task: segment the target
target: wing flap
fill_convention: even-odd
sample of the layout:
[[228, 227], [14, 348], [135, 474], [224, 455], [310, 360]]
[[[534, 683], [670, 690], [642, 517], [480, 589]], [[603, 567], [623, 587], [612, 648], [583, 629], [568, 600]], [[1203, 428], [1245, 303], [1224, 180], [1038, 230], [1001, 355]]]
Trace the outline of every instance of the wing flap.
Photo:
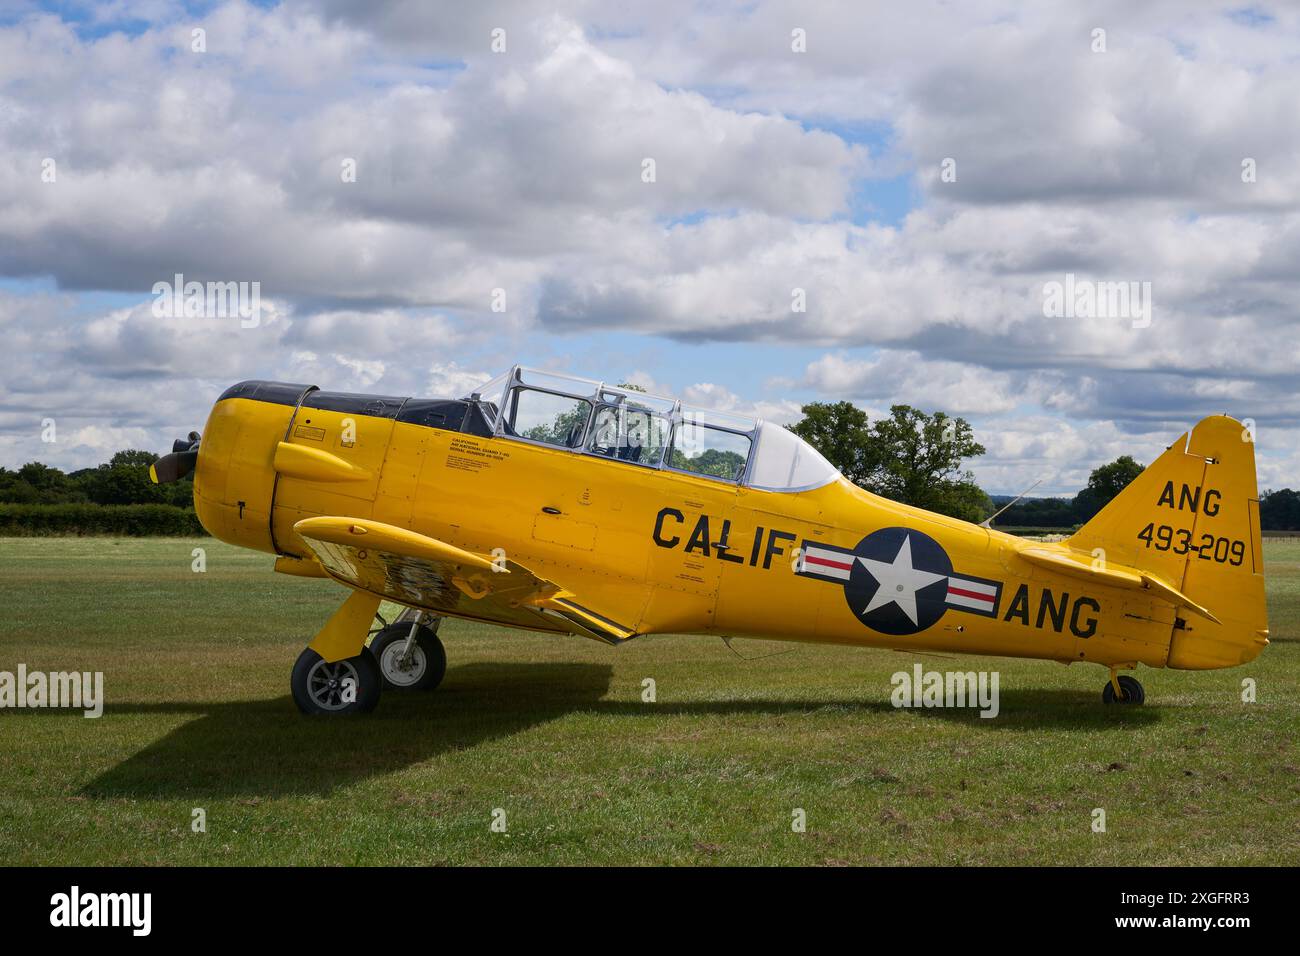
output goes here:
[[557, 595], [543, 600], [540, 605], [553, 614], [563, 618], [573, 627], [581, 628], [586, 634], [614, 644], [636, 636], [634, 631], [580, 604], [566, 591]]

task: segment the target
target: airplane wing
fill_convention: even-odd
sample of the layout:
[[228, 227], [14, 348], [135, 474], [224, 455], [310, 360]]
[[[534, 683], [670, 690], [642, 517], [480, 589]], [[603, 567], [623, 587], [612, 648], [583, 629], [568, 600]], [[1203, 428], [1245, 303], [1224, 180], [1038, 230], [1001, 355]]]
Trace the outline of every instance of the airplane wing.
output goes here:
[[368, 519], [324, 516], [300, 520], [293, 526], [328, 575], [346, 585], [400, 603], [438, 613], [536, 630], [573, 633], [615, 645], [637, 635], [634, 630], [596, 611], [557, 584], [537, 576], [527, 568], [504, 558], [496, 561], [419, 533]]

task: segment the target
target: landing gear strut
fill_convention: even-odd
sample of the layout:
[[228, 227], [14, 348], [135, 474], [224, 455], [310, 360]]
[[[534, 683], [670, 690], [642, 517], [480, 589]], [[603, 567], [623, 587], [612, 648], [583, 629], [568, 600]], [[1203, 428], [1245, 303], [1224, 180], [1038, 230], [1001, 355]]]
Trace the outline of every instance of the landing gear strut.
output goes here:
[[1102, 699], [1105, 704], [1119, 703], [1123, 704], [1140, 705], [1144, 702], [1145, 697], [1144, 690], [1140, 682], [1136, 679], [1127, 675], [1119, 676], [1112, 669], [1111, 678], [1103, 688]]

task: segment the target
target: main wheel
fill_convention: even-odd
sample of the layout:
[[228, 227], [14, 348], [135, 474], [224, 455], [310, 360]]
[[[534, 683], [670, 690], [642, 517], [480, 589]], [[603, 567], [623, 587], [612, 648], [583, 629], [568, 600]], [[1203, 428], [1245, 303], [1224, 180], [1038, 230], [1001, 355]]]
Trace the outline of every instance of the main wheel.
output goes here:
[[446, 672], [446, 656], [444, 647], [434, 631], [423, 625], [417, 626], [415, 640], [407, 654], [407, 642], [412, 627], [409, 623], [398, 622], [384, 628], [375, 635], [369, 647], [377, 662], [385, 689], [433, 691], [441, 682]]
[[372, 712], [378, 703], [382, 684], [378, 664], [368, 648], [363, 647], [360, 655], [329, 664], [316, 652], [310, 648], [304, 649], [294, 666], [291, 678], [291, 689], [295, 703], [304, 714], [313, 715], [327, 714], [340, 715]]
[[1118, 680], [1123, 696], [1117, 697], [1112, 683], [1108, 680], [1103, 689], [1102, 698], [1104, 703], [1109, 704], [1118, 703], [1139, 705], [1144, 702], [1144, 690], [1140, 682], [1132, 677], [1126, 675], [1118, 677]]

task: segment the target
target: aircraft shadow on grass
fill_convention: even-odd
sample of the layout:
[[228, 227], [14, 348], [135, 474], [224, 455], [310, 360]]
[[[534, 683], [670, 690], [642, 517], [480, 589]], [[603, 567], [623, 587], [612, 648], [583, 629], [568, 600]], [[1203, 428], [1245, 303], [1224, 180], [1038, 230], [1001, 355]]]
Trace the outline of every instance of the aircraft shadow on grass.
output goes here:
[[515, 663], [507, 664], [472, 664], [450, 669], [444, 685], [431, 694], [386, 693], [374, 714], [341, 719], [303, 717], [288, 697], [228, 703], [149, 703], [108, 707], [105, 715], [193, 713], [199, 715], [87, 784], [80, 792], [89, 797], [171, 798], [185, 796], [279, 796], [299, 794], [325, 794], [358, 781], [396, 771], [450, 751], [463, 749], [515, 734], [573, 712], [592, 709], [608, 691], [612, 670], [609, 666], [571, 663]]
[[895, 715], [899, 719], [940, 719], [970, 726], [972, 731], [1015, 732], [1071, 728], [1086, 733], [1124, 731], [1160, 720], [1158, 708], [1103, 708], [1090, 692], [1059, 690], [1004, 691], [1000, 696], [1001, 714], [995, 719], [980, 718], [976, 710], [943, 708], [896, 710], [883, 692], [880, 700], [843, 699], [835, 700], [749, 699], [646, 704], [638, 700], [606, 700], [613, 671], [609, 666], [571, 663], [470, 664], [451, 669], [443, 687], [431, 694], [386, 693], [377, 711], [370, 716], [340, 720], [303, 718], [288, 697], [229, 703], [165, 703], [112, 706], [112, 714], [194, 714], [199, 715], [87, 784], [81, 794], [94, 798], [268, 797], [302, 794], [324, 795], [349, 784], [402, 769], [444, 753], [502, 739], [576, 712], [655, 720], [694, 716], [753, 714], [810, 714], [829, 708], [851, 714]]

